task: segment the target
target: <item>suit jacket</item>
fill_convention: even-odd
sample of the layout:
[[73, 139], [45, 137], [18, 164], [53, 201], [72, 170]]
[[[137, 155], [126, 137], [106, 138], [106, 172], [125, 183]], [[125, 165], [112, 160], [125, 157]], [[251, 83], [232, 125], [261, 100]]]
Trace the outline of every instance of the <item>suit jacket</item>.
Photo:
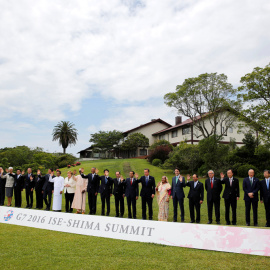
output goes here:
[[35, 187], [35, 179], [34, 181], [35, 177], [34, 174], [30, 173], [32, 174], [29, 175], [33, 177], [33, 180], [31, 181], [29, 176], [28, 178], [28, 173], [24, 175], [24, 187], [25, 189], [29, 189], [29, 190]]
[[260, 188], [260, 182], [258, 178], [253, 177], [253, 181], [252, 186], [249, 179], [249, 177], [245, 177], [243, 181], [244, 199], [246, 201], [251, 201], [251, 199], [248, 195], [248, 193], [254, 193], [254, 200], [258, 201], [258, 192]]
[[134, 198], [139, 196], [139, 193], [138, 182], [134, 177], [132, 183], [132, 184], [131, 186], [130, 178], [127, 178], [125, 182], [126, 187], [125, 190], [125, 196], [128, 197]]
[[183, 188], [186, 186], [185, 181], [185, 177], [181, 176], [179, 177], [182, 177], [182, 182], [180, 182], [179, 178], [176, 184], [176, 177], [175, 175], [172, 179], [171, 192], [171, 196], [173, 196], [173, 199], [176, 195], [177, 197], [177, 199], [181, 199], [185, 198], [185, 196]]
[[19, 175], [19, 177], [18, 177], [17, 173], [14, 179], [14, 188], [17, 189], [22, 190], [24, 187], [24, 177], [23, 175]]
[[[0, 175], [0, 190], [5, 190], [6, 178], [2, 178]], [[3, 173], [4, 176], [6, 173]]]
[[[44, 180], [44, 184], [42, 188], [43, 191], [47, 190], [50, 191], [54, 190], [54, 182], [49, 182], [50, 176], [51, 175], [47, 174], [41, 178], [45, 179]], [[52, 178], [55, 178], [55, 175], [53, 175]]]
[[92, 177], [92, 173], [91, 173], [87, 175], [83, 174], [81, 174], [82, 178], [88, 178], [87, 192], [90, 193], [94, 194], [99, 192], [99, 188], [101, 177], [99, 175], [95, 174], [94, 175], [93, 180]]
[[111, 193], [112, 195], [112, 191], [113, 179], [111, 177], [107, 177], [107, 183], [105, 183], [105, 176], [101, 176], [101, 179], [99, 188], [99, 192], [101, 195], [102, 196], [110, 196]]
[[207, 192], [207, 199], [208, 201], [215, 200], [220, 200], [220, 195], [222, 191], [222, 187], [221, 180], [215, 177], [214, 176], [213, 190], [211, 187], [211, 183], [209, 178], [205, 180], [205, 189]]
[[142, 184], [142, 188], [140, 194], [141, 197], [151, 197], [153, 193], [154, 195], [155, 193], [155, 189], [156, 185], [155, 182], [155, 178], [149, 175], [149, 179], [147, 185], [146, 182], [146, 178], [147, 177], [143, 176], [139, 179], [137, 181]]
[[221, 184], [224, 184], [225, 186], [225, 187], [222, 198], [227, 199], [229, 199], [230, 195], [234, 198], [240, 197], [239, 184], [239, 180], [237, 178], [233, 177], [232, 184], [232, 186], [230, 186], [230, 181], [228, 177], [225, 177], [222, 181], [221, 179]]
[[41, 176], [43, 175], [36, 175], [35, 180], [35, 190], [37, 191], [41, 191], [43, 187], [45, 179]]
[[186, 183], [186, 186], [189, 186], [190, 188], [188, 196], [189, 199], [193, 199], [195, 201], [199, 202], [204, 200], [204, 187], [202, 182], [197, 181], [196, 187], [194, 189], [194, 181], [191, 181]]
[[267, 190], [267, 188], [266, 179], [262, 179], [264, 180], [260, 181], [260, 198], [261, 202], [263, 199], [264, 203], [267, 203], [270, 199], [270, 182], [269, 185], [269, 190]]
[[113, 181], [114, 186], [113, 193], [114, 195], [123, 196], [121, 195], [125, 194], [126, 183], [124, 179], [124, 181], [119, 183], [117, 178], [114, 178]]

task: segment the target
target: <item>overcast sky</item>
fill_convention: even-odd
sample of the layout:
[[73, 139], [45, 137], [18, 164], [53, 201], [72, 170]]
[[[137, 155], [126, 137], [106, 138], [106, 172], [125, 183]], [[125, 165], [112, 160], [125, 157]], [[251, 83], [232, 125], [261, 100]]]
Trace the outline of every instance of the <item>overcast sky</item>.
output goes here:
[[114, 0], [51, 0], [0, 0], [0, 148], [21, 145], [33, 147], [38, 146], [52, 152], [63, 151], [57, 142], [52, 142], [52, 129], [59, 121], [66, 120], [74, 123], [79, 133], [77, 146], [69, 147], [66, 151], [74, 154], [89, 146], [90, 134], [102, 130], [119, 130], [124, 131], [159, 117], [173, 125], [176, 111], [164, 105], [163, 95], [174, 90], [177, 84], [182, 84], [184, 79], [208, 72], [216, 72], [226, 74], [230, 83], [237, 87], [241, 77], [257, 66], [264, 67], [270, 62], [270, 1], [264, 0], [248, 1], [178, 0], [150, 1]]

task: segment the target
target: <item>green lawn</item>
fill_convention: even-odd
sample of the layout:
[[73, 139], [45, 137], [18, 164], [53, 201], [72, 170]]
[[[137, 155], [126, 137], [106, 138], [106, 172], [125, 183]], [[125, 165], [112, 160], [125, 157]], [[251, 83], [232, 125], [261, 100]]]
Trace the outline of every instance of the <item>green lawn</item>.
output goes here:
[[[0, 255], [1, 269], [31, 269], [35, 268], [42, 269], [157, 269], [269, 269], [270, 265], [270, 258], [261, 256], [226, 253], [191, 249], [125, 241], [71, 234], [4, 224], [0, 224]], [[166, 175], [171, 180], [173, 173], [170, 171], [166, 171], [148, 164], [146, 160], [131, 159], [127, 160], [102, 160], [91, 162], [83, 162], [81, 166], [85, 168], [85, 173], [89, 173], [92, 166], [96, 166], [102, 175], [103, 169], [108, 168], [112, 177], [116, 170], [120, 170], [124, 176], [127, 176], [130, 168], [142, 175], [144, 168], [150, 168], [150, 174], [156, 178], [156, 183], [160, 180], [162, 175]], [[242, 226], [245, 224], [243, 194], [242, 188], [238, 208], [238, 226]], [[265, 215], [263, 205], [259, 205], [259, 226], [264, 226], [265, 222]], [[207, 223], [207, 206], [205, 201], [202, 206], [202, 223]], [[188, 199], [185, 199], [185, 216], [186, 222], [189, 222]], [[222, 199], [221, 206], [221, 223], [225, 225], [224, 214], [224, 204]], [[112, 196], [111, 201], [111, 216], [115, 216], [114, 207], [114, 200]], [[139, 198], [138, 203], [138, 213], [137, 217], [141, 219], [141, 203]], [[157, 203], [154, 198], [154, 219], [157, 219]], [[101, 205], [100, 198], [98, 198], [97, 211], [98, 215], [101, 211]], [[173, 209], [171, 200], [170, 205], [170, 221], [172, 221]], [[66, 177], [67, 168], [62, 169], [62, 175]], [[25, 197], [23, 192], [23, 206], [25, 206]], [[187, 195], [189, 188], [187, 187], [184, 192]], [[64, 197], [63, 199], [63, 210], [64, 208]], [[127, 211], [124, 216], [127, 217]]]

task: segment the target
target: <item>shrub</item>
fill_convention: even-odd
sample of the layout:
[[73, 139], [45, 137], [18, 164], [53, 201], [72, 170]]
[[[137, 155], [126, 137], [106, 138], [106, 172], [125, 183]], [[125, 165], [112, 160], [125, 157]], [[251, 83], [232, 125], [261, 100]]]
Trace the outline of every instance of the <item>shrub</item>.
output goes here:
[[149, 161], [152, 163], [153, 160], [155, 159], [159, 159], [163, 162], [162, 163], [167, 159], [169, 154], [172, 150], [170, 149], [172, 148], [167, 145], [161, 145], [157, 146], [150, 154], [149, 157]]
[[154, 166], [158, 166], [163, 163], [162, 162], [160, 159], [159, 159], [155, 159], [152, 161], [152, 165]]
[[255, 175], [257, 178], [260, 173], [259, 169], [253, 165], [249, 164], [243, 164], [245, 165], [240, 165], [242, 166], [238, 167], [237, 174], [239, 177], [247, 177], [248, 175], [248, 171], [249, 169], [253, 169], [255, 173]]

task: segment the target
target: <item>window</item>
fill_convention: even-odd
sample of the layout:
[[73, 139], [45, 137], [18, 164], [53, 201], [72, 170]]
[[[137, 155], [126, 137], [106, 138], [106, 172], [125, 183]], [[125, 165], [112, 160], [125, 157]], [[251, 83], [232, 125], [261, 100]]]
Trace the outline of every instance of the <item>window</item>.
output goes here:
[[178, 130], [174, 130], [173, 132], [172, 130], [172, 138], [178, 137]]
[[159, 140], [164, 140], [165, 139], [165, 135], [159, 135]]
[[233, 133], [233, 128], [231, 127], [229, 127], [228, 131], [230, 132], [228, 133]]
[[186, 127], [182, 129], [182, 135], [190, 134], [191, 130], [190, 132], [190, 127]]
[[[227, 136], [227, 132], [224, 126], [221, 126], [221, 133], [223, 136]], [[225, 133], [225, 131], [226, 131], [226, 132]]]
[[140, 149], [140, 156], [144, 156], [147, 155], [147, 149]]

